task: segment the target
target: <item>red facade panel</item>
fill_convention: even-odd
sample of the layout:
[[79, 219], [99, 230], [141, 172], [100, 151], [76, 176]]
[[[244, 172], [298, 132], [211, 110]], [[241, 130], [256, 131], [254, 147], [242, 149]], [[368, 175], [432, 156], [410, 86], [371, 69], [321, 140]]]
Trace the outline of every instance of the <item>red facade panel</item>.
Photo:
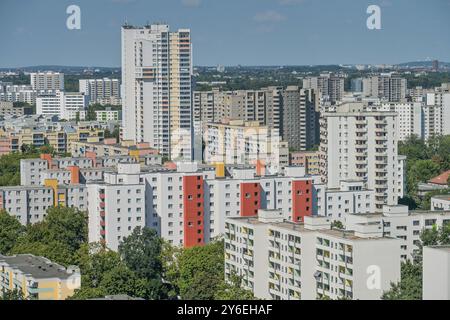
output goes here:
[[301, 180], [297, 181], [292, 181], [292, 218], [293, 222], [303, 222], [305, 216], [312, 216], [312, 180]]
[[254, 216], [258, 214], [258, 211], [261, 207], [261, 192], [260, 183], [249, 182], [247, 183], [240, 183], [240, 212], [241, 216]]
[[191, 247], [204, 244], [204, 194], [203, 177], [199, 174], [194, 176], [183, 176], [183, 215], [184, 219], [183, 223], [184, 229], [184, 247]]

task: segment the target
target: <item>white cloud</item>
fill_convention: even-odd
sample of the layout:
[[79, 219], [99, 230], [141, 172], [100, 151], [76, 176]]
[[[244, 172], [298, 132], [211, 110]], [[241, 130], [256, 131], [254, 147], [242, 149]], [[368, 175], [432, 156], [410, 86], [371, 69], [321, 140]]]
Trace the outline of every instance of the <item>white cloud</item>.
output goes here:
[[181, 2], [184, 6], [191, 7], [197, 7], [201, 5], [201, 0], [181, 0]]
[[253, 19], [258, 22], [279, 22], [287, 19], [286, 18], [286, 17], [281, 14], [277, 12], [272, 10], [270, 10], [266, 11], [257, 13], [256, 14]]

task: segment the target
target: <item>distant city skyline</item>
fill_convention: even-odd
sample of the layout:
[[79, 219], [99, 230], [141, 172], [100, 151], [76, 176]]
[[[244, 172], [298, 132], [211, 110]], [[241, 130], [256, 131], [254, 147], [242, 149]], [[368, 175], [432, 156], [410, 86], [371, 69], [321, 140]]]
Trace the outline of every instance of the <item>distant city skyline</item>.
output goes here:
[[[169, 24], [172, 31], [181, 28], [190, 28], [192, 34], [194, 66], [237, 66], [360, 64], [393, 64], [434, 59], [450, 63], [450, 43], [447, 38], [450, 28], [450, 0], [421, 1], [417, 0], [362, 0], [357, 2], [349, 0], [336, 1], [326, 0], [248, 0], [244, 1], [194, 0], [100, 0], [96, 1], [36, 0], [19, 1], [3, 0], [0, 4], [0, 35], [3, 40], [0, 68], [46, 65], [111, 67], [120, 67], [120, 27], [126, 21], [134, 26], [161, 21]], [[81, 30], [70, 30], [66, 28], [66, 8], [73, 3], [81, 8]], [[367, 15], [366, 10], [371, 3], [381, 7], [381, 30], [369, 30], [366, 26]]]

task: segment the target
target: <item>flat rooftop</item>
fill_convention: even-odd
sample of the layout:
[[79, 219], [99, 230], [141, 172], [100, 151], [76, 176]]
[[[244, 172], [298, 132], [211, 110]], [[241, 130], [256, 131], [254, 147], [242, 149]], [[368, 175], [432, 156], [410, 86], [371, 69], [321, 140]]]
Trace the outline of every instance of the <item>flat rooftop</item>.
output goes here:
[[431, 197], [434, 198], [442, 200], [446, 200], [450, 201], [450, 194], [446, 194], [448, 195], [438, 195]]
[[4, 256], [0, 255], [0, 265], [7, 264], [9, 267], [20, 270], [24, 274], [29, 275], [36, 279], [47, 279], [54, 278], [65, 279], [69, 278], [72, 274], [67, 273], [65, 268], [62, 266], [52, 262], [45, 258], [36, 256], [29, 254], [21, 254], [13, 256]]
[[430, 246], [425, 248], [430, 248], [445, 252], [449, 254], [450, 254], [450, 245], [444, 245], [440, 246]]
[[141, 298], [137, 298], [129, 296], [125, 294], [120, 294], [118, 295], [110, 295], [100, 298], [94, 298], [90, 300], [94, 300], [129, 300], [145, 300]]
[[246, 223], [253, 225], [267, 225], [284, 229], [288, 230], [292, 230], [303, 233], [310, 232], [317, 232], [342, 239], [353, 240], [365, 240], [388, 239], [385, 237], [359, 237], [355, 235], [354, 231], [347, 231], [332, 229], [321, 229], [313, 230], [306, 228], [304, 223], [298, 223], [292, 222], [285, 220], [282, 222], [270, 222], [266, 223], [259, 220], [257, 216], [252, 216], [248, 217], [233, 217], [228, 219], [234, 220]]

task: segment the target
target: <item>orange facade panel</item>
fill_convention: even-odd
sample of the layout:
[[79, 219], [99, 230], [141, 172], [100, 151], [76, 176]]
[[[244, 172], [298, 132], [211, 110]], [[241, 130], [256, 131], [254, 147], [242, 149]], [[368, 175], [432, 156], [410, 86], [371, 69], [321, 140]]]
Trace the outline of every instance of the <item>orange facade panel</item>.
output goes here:
[[184, 242], [184, 247], [191, 247], [205, 244], [204, 233], [204, 183], [202, 175], [194, 175], [192, 176], [183, 176], [183, 210]]
[[40, 159], [47, 161], [47, 167], [48, 169], [52, 169], [53, 167], [52, 159], [52, 155], [50, 154], [40, 154]]
[[69, 170], [71, 177], [71, 184], [79, 184], [80, 182], [80, 170], [78, 166], [69, 166], [68, 165], [67, 170]]

